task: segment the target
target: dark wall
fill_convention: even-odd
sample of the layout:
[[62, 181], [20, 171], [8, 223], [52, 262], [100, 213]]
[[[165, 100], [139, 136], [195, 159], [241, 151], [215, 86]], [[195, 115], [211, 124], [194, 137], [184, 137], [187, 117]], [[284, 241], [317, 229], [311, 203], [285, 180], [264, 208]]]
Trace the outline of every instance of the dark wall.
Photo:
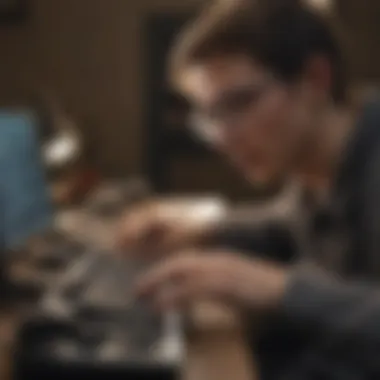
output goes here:
[[79, 121], [81, 129], [92, 136], [101, 166], [110, 172], [123, 173], [140, 171], [142, 158], [143, 92], [144, 65], [141, 42], [144, 16], [147, 12], [185, 10], [198, 0], [30, 0], [30, 14], [26, 22], [12, 25], [0, 25], [0, 102], [5, 103], [10, 99], [21, 98], [31, 92], [46, 91], [58, 97], [61, 101]]
[[[144, 79], [144, 63], [141, 42], [144, 15], [151, 11], [164, 12], [178, 10], [185, 11], [201, 0], [30, 0], [30, 16], [24, 23], [12, 25], [0, 25], [0, 104], [12, 98], [21, 98], [32, 90], [47, 91], [57, 96], [78, 120], [82, 130], [91, 135], [101, 166], [109, 172], [118, 173], [138, 172], [142, 168], [144, 111], [143, 103]], [[352, 31], [349, 38], [350, 58], [353, 64], [352, 71], [356, 78], [377, 78], [380, 74], [380, 55], [376, 38], [380, 31], [380, 2], [375, 0], [339, 0], [344, 25]], [[190, 162], [188, 170], [195, 170]], [[183, 173], [182, 167], [178, 172]]]

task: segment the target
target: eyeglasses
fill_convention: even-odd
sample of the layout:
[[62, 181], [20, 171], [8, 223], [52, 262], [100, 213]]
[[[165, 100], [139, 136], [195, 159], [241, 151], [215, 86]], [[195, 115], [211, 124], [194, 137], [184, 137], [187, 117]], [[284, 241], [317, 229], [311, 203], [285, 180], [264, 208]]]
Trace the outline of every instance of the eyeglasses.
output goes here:
[[226, 133], [230, 133], [239, 127], [241, 119], [245, 116], [248, 111], [258, 106], [264, 96], [275, 82], [272, 78], [259, 85], [247, 85], [234, 88], [223, 94], [217, 102], [207, 110], [201, 110], [192, 113], [190, 119], [190, 127], [196, 136], [207, 143], [213, 144], [217, 143], [224, 137]]

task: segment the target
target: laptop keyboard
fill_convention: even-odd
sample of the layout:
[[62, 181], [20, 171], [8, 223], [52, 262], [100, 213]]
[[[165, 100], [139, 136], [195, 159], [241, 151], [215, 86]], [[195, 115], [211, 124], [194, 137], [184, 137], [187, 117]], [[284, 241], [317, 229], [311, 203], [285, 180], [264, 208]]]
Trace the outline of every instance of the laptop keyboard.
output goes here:
[[147, 305], [135, 299], [132, 291], [135, 280], [142, 270], [141, 266], [134, 263], [128, 263], [124, 260], [108, 253], [101, 252], [97, 253], [90, 252], [75, 261], [63, 275], [43, 300], [42, 304], [44, 312], [55, 317], [67, 319], [76, 326], [80, 336], [69, 338], [65, 337], [54, 340], [51, 352], [57, 355], [72, 356], [76, 352], [82, 352], [80, 356], [90, 356], [93, 360], [112, 361], [124, 360], [143, 361], [166, 361], [175, 362], [181, 358], [181, 336], [178, 318], [173, 315], [161, 316], [157, 314]]

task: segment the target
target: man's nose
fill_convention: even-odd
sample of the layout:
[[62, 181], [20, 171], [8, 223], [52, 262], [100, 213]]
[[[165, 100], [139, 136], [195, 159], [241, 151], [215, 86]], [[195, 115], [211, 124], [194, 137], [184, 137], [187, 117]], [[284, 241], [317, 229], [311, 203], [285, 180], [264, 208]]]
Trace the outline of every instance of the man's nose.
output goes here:
[[224, 134], [223, 138], [221, 138], [220, 143], [220, 148], [228, 153], [233, 154], [240, 154], [248, 150], [249, 150], [250, 143], [250, 139], [245, 136], [241, 134], [234, 134], [230, 133], [232, 134]]

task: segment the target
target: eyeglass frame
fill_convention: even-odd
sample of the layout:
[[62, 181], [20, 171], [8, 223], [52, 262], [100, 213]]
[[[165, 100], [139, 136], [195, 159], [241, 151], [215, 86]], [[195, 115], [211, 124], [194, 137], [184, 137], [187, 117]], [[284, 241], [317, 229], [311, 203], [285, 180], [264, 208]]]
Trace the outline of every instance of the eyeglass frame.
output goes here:
[[231, 133], [229, 129], [235, 129], [239, 122], [240, 118], [252, 107], [257, 107], [271, 88], [276, 84], [280, 83], [275, 77], [271, 76], [260, 84], [253, 84], [237, 87], [223, 96], [207, 111], [206, 110], [193, 112], [190, 113], [189, 122], [189, 127], [193, 134], [202, 141], [211, 145], [216, 144], [223, 139], [225, 135]]

